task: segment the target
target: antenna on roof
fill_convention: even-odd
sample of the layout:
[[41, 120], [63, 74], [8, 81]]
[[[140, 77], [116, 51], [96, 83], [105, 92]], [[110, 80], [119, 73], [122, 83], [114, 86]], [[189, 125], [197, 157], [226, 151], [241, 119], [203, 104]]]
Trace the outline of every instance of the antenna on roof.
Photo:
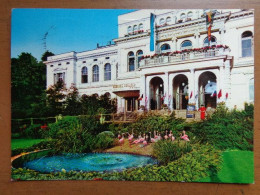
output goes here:
[[98, 42], [97, 44], [97, 48], [99, 48], [100, 47]]
[[49, 32], [52, 28], [53, 30], [55, 26], [53, 24], [47, 31], [46, 33], [45, 31], [43, 38], [42, 37], [44, 49], [46, 52], [47, 48], [47, 37], [49, 33]]

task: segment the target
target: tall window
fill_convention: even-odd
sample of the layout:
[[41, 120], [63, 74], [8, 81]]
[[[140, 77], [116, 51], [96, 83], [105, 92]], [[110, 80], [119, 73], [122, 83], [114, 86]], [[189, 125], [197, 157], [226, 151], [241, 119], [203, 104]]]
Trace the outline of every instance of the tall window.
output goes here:
[[135, 69], [135, 56], [133, 52], [129, 52], [128, 55], [128, 70], [130, 71], [134, 71]]
[[140, 62], [142, 58], [143, 54], [143, 52], [144, 51], [141, 50], [137, 51], [137, 61], [138, 69], [140, 66]]
[[94, 65], [93, 68], [93, 82], [98, 82], [99, 80], [99, 69], [98, 65]]
[[128, 34], [132, 32], [132, 27], [130, 26], [128, 26]]
[[163, 25], [165, 23], [165, 19], [163, 18], [161, 18], [159, 22], [160, 25]]
[[161, 47], [161, 53], [163, 53], [170, 52], [170, 48], [171, 49], [169, 44], [163, 44]]
[[180, 17], [181, 20], [184, 21], [186, 17], [185, 13], [182, 13]]
[[187, 17], [188, 18], [192, 18], [193, 14], [192, 12], [188, 12]]
[[192, 47], [192, 42], [188, 40], [187, 40], [183, 42], [182, 42], [181, 46], [181, 50], [187, 49], [191, 49]]
[[88, 71], [87, 67], [83, 67], [81, 73], [82, 71], [82, 77], [81, 82], [84, 83], [88, 83]]
[[171, 21], [171, 17], [167, 17], [166, 19], [166, 23], [169, 24]]
[[138, 29], [137, 25], [133, 25], [135, 26], [133, 28], [134, 32], [138, 31]]
[[55, 83], [59, 82], [63, 81], [65, 84], [65, 73], [64, 72], [62, 73], [58, 73], [54, 74], [54, 84], [57, 84]]
[[254, 101], [254, 78], [252, 78], [251, 80], [250, 78], [249, 85], [249, 100], [250, 102]]
[[253, 36], [252, 32], [248, 31], [247, 31], [243, 33], [242, 36], [242, 57], [248, 57], [252, 56], [252, 40]]
[[210, 46], [217, 45], [217, 42], [215, 37], [213, 36], [211, 36], [210, 44], [209, 45], [208, 37], [205, 38], [203, 44], [204, 48], [206, 46]]
[[106, 65], [105, 63], [104, 70], [104, 80], [106, 81], [107, 80], [111, 80], [111, 66], [108, 62]]
[[143, 24], [141, 24], [143, 23], [139, 24], [139, 30], [143, 30]]

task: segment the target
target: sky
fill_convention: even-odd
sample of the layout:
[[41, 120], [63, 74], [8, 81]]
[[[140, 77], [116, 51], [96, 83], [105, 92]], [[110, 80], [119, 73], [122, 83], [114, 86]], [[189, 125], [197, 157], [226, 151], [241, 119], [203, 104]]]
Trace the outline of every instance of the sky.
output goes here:
[[136, 10], [122, 10], [118, 9], [116, 10], [74, 9], [12, 9], [11, 28], [11, 57], [17, 58], [22, 52], [26, 52], [30, 53], [39, 60], [45, 51], [43, 38], [47, 32], [46, 41], [46, 49], [56, 54], [66, 53], [72, 51], [78, 52], [95, 49], [98, 42], [101, 46], [106, 44], [113, 39], [118, 37], [118, 15], [119, 15], [131, 12]]

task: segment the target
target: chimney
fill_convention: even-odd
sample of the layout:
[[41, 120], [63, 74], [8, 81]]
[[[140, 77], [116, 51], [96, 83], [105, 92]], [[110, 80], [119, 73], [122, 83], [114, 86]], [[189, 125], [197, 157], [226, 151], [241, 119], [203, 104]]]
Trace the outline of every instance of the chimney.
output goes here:
[[99, 48], [99, 43], [97, 43], [97, 48]]

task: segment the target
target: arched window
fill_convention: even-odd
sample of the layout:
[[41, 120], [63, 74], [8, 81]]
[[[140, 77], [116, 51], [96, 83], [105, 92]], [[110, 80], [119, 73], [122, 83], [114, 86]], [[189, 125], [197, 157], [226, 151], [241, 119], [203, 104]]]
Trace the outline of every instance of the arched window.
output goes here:
[[132, 32], [132, 27], [130, 26], [128, 26], [128, 34]]
[[188, 18], [192, 18], [193, 14], [192, 12], [188, 12], [187, 17]]
[[93, 68], [93, 82], [98, 82], [99, 80], [99, 69], [98, 65], [94, 65]]
[[248, 57], [252, 56], [252, 40], [253, 36], [252, 32], [248, 31], [247, 31], [243, 33], [242, 36], [242, 57]]
[[139, 24], [139, 30], [143, 30], [143, 24], [141, 24], [143, 23]]
[[171, 17], [167, 17], [166, 20], [167, 25], [168, 24], [171, 23]]
[[82, 75], [81, 80], [82, 83], [88, 83], [88, 71], [87, 67], [83, 67], [81, 71]]
[[135, 56], [133, 52], [129, 52], [128, 55], [128, 70], [130, 71], [134, 71], [135, 69]]
[[203, 44], [204, 48], [206, 46], [210, 46], [217, 45], [217, 42], [215, 37], [213, 36], [211, 36], [210, 44], [209, 45], [208, 37], [205, 38]]
[[108, 62], [106, 65], [105, 63], [104, 70], [104, 80], [106, 81], [107, 80], [111, 80], [111, 66]]
[[133, 28], [134, 32], [138, 31], [138, 29], [137, 25], [133, 25], [135, 26]]
[[143, 52], [144, 51], [140, 50], [138, 51], [137, 52], [137, 61], [138, 69], [140, 66], [140, 62], [143, 56]]
[[250, 78], [249, 85], [249, 101], [252, 102], [254, 101], [254, 78], [252, 78], [251, 80]]
[[186, 17], [185, 13], [182, 13], [180, 17], [181, 20], [184, 21]]
[[159, 24], [162, 25], [165, 23], [165, 19], [163, 18], [161, 18]]
[[181, 46], [181, 50], [187, 49], [191, 49], [192, 47], [192, 42], [188, 40], [187, 40], [183, 42], [182, 42]]
[[163, 53], [170, 52], [170, 48], [171, 49], [169, 44], [163, 44], [161, 47], [161, 53]]

